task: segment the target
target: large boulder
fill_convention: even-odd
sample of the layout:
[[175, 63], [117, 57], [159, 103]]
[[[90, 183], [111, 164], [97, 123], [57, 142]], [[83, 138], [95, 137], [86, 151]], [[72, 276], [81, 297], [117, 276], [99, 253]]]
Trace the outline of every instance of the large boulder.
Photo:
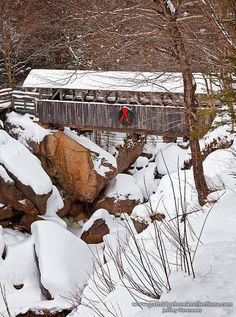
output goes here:
[[103, 237], [113, 231], [114, 223], [113, 216], [110, 215], [107, 210], [103, 209], [98, 209], [92, 216], [83, 226], [81, 236], [80, 238], [88, 244], [97, 244], [103, 242]]
[[[72, 203], [78, 200], [85, 202], [92, 202], [98, 196], [100, 192], [117, 173], [117, 163], [115, 158], [110, 154], [101, 148], [84, 136], [80, 136], [67, 129], [64, 132], [60, 131], [53, 131], [45, 129], [32, 120], [29, 115], [20, 115], [13, 112], [7, 115], [7, 120], [6, 125], [9, 133], [15, 138], [25, 145], [41, 160], [43, 168], [59, 187], [64, 190]], [[65, 204], [65, 208], [61, 213], [65, 215], [68, 211], [69, 204]]]
[[122, 213], [126, 213], [130, 214], [135, 206], [143, 202], [144, 200], [142, 192], [138, 185], [137, 185], [133, 176], [125, 174], [118, 174], [108, 185], [105, 191], [99, 199], [94, 203], [93, 208], [94, 211], [101, 208], [108, 210], [110, 214], [118, 216]]
[[[24, 195], [19, 195], [20, 200], [22, 200], [25, 204], [24, 198], [29, 199], [36, 206], [38, 210], [41, 214], [45, 213], [46, 209], [47, 201], [50, 196], [52, 192], [52, 183], [49, 177], [45, 172], [42, 167], [40, 162], [37, 157], [32, 154], [26, 147], [19, 142], [14, 139], [10, 136], [4, 131], [0, 129], [0, 163], [5, 170], [4, 175], [8, 179], [7, 183], [9, 183], [9, 178], [14, 182], [14, 186]], [[16, 200], [19, 197], [17, 196], [13, 198]], [[6, 183], [4, 179], [1, 181]]]
[[144, 148], [145, 140], [141, 138], [136, 140], [136, 139], [131, 137], [124, 140], [124, 145], [118, 147], [117, 150], [118, 151], [117, 156], [117, 164], [118, 172], [121, 173], [127, 170], [136, 160], [142, 153]]
[[0, 223], [3, 220], [10, 219], [14, 216], [14, 212], [13, 212], [12, 208], [8, 207], [4, 207], [6, 206], [0, 204]]
[[159, 150], [157, 154], [155, 159], [158, 173], [162, 175], [170, 174], [176, 172], [180, 169], [183, 169], [185, 161], [189, 161], [190, 157], [188, 150], [180, 148], [176, 143], [165, 143]]
[[10, 177], [7, 173], [3, 166], [0, 165], [0, 202], [9, 207], [11, 207], [19, 211], [32, 215], [36, 215], [38, 212], [36, 208], [32, 202], [23, 195], [20, 191], [15, 185], [15, 183]]
[[69, 131], [57, 131], [46, 136], [42, 142], [33, 146], [34, 153], [39, 157], [46, 172], [65, 190], [73, 197], [85, 202], [93, 202], [100, 192], [113, 177], [117, 174], [116, 163], [116, 159], [91, 141], [85, 137], [76, 135], [78, 134]]

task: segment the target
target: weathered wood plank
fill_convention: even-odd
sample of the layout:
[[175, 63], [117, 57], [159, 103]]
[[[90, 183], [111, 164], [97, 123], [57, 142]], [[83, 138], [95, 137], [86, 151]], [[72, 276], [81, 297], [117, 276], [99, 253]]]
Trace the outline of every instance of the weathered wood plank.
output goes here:
[[41, 122], [71, 127], [75, 127], [79, 129], [107, 130], [118, 131], [141, 131], [148, 134], [177, 134], [182, 135], [186, 134], [186, 128], [184, 122], [185, 112], [183, 107], [166, 107], [150, 105], [128, 105], [134, 114], [134, 119], [131, 125], [123, 126], [118, 119], [118, 112], [122, 105], [112, 104], [88, 102], [69, 102], [63, 101], [41, 100], [38, 109], [39, 118]]

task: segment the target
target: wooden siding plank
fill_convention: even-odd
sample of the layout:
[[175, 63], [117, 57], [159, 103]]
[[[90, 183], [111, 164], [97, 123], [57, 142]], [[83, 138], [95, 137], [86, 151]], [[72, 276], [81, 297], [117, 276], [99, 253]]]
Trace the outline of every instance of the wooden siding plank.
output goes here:
[[184, 119], [185, 115], [183, 107], [164, 107], [149, 105], [138, 106], [136, 105], [128, 105], [134, 113], [135, 118], [133, 122], [130, 126], [124, 126], [118, 122], [118, 113], [121, 106], [122, 105], [87, 102], [64, 102], [49, 100], [41, 100], [38, 108], [39, 120], [45, 123], [51, 123], [56, 125], [71, 126], [83, 129], [94, 129], [118, 131], [142, 131], [143, 133], [154, 134], [172, 134], [176, 133], [182, 135], [186, 133], [185, 121]]

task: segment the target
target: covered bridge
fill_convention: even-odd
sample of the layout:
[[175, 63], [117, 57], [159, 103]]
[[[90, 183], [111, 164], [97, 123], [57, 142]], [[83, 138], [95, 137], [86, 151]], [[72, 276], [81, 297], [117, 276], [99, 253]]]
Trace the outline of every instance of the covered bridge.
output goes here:
[[[66, 126], [76, 128], [82, 130], [102, 130], [117, 131], [165, 135], [183, 135], [187, 133], [185, 123], [185, 110], [183, 100], [183, 82], [181, 73], [165, 73], [106, 71], [58, 70], [45, 69], [33, 69], [29, 74], [22, 86], [29, 91], [38, 92], [39, 96], [36, 101], [36, 114], [42, 123], [49, 123], [56, 126]], [[219, 89], [217, 83], [206, 77], [201, 74], [194, 74], [194, 78], [197, 84], [197, 89], [196, 94], [197, 102], [201, 105], [202, 96], [206, 94], [210, 91], [215, 91]]]

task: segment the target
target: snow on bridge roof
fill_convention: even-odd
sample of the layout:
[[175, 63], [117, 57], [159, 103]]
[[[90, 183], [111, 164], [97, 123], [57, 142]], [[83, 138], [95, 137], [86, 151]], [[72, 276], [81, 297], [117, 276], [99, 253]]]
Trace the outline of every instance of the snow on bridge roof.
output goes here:
[[[50, 88], [94, 90], [115, 91], [155, 92], [161, 93], [165, 92], [183, 93], [183, 81], [181, 73], [141, 72], [110, 71], [72, 70], [39, 69], [38, 69], [32, 69], [23, 84], [23, 87], [28, 88]], [[199, 73], [195, 73], [194, 78], [197, 85], [196, 93], [201, 94], [207, 93], [206, 82], [209, 89], [213, 91], [219, 91], [219, 82], [215, 77], [208, 78]]]

